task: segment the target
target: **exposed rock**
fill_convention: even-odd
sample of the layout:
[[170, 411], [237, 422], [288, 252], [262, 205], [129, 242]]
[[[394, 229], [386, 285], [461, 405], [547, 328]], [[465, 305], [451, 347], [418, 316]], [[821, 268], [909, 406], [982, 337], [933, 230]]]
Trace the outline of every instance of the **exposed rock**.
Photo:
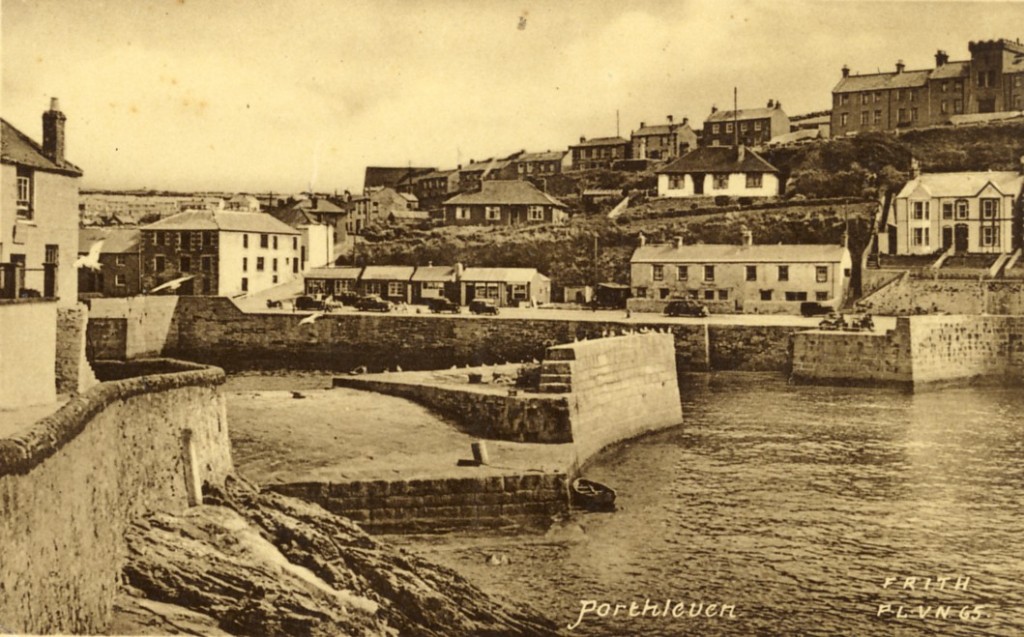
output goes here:
[[224, 489], [208, 490], [205, 504], [177, 516], [155, 512], [137, 521], [128, 532], [130, 559], [125, 571], [127, 581], [145, 597], [161, 604], [182, 607], [186, 610], [139, 601], [134, 607], [128, 603], [120, 605], [142, 618], [148, 614], [168, 619], [167, 625], [188, 633], [208, 615], [219, 629], [232, 634], [381, 636], [402, 634], [430, 636], [481, 635], [555, 635], [555, 625], [529, 611], [494, 601], [454, 572], [378, 542], [349, 521], [312, 504], [273, 493], [262, 493], [243, 480], [230, 478]]

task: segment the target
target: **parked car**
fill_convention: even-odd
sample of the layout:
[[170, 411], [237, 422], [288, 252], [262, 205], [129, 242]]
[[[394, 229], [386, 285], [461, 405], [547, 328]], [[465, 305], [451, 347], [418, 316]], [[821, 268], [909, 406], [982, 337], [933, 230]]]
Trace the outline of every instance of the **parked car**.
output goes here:
[[347, 291], [335, 294], [331, 298], [337, 303], [353, 307], [360, 297], [356, 292]]
[[475, 299], [469, 303], [469, 310], [474, 314], [487, 314], [496, 315], [499, 313], [499, 309], [495, 301], [488, 299]]
[[845, 330], [848, 328], [848, 324], [845, 318], [842, 314], [837, 314], [833, 313], [819, 322], [819, 330], [838, 331]]
[[360, 298], [356, 301], [355, 305], [358, 310], [388, 312], [392, 309], [392, 305], [389, 301], [384, 299], [377, 295], [367, 295]]
[[428, 306], [431, 312], [436, 313], [441, 313], [445, 312], [454, 313], [459, 313], [461, 309], [459, 304], [445, 297], [430, 299], [428, 302]]
[[324, 301], [320, 300], [308, 295], [304, 295], [296, 297], [293, 303], [295, 310], [328, 311], [328, 308]]
[[833, 312], [833, 308], [814, 301], [801, 302], [800, 309], [801, 315], [807, 317], [828, 315]]
[[683, 316], [688, 316], [707, 317], [709, 313], [707, 306], [699, 303], [691, 299], [678, 299], [669, 302], [665, 309], [665, 315], [674, 317]]

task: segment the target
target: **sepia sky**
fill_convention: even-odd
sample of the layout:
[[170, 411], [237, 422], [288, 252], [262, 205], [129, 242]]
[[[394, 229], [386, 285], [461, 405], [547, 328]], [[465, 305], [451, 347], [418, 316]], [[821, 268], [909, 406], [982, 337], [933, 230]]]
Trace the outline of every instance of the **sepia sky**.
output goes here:
[[946, 49], [953, 60], [966, 59], [969, 39], [1024, 38], [1024, 3], [726, 1], [447, 0], [443, 1], [223, 0], [2, 0], [2, 117], [39, 141], [41, 113], [55, 95], [67, 117], [68, 158], [86, 170], [83, 187], [298, 192], [313, 186], [320, 191], [360, 189], [365, 165], [423, 165], [444, 168], [518, 150], [563, 149], [580, 138], [616, 135], [616, 109], [624, 138], [642, 122], [663, 122], [668, 113], [701, 124], [713, 105], [731, 108], [734, 86], [738, 87], [741, 107], [761, 106], [775, 97], [790, 115], [827, 108], [844, 62], [856, 72], [890, 71], [899, 57], [912, 69], [932, 67], [935, 49]]

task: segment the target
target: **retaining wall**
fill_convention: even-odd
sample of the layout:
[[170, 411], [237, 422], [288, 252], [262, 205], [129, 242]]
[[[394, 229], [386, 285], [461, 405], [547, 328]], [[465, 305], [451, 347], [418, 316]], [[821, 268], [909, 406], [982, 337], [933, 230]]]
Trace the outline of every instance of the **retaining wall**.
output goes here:
[[966, 278], [921, 278], [906, 276], [876, 290], [873, 294], [858, 301], [858, 307], [876, 314], [892, 315], [911, 314], [918, 312], [942, 312], [950, 314], [976, 314], [1015, 315], [1024, 314], [1024, 281], [1000, 279], [982, 279], [977, 276]]
[[[100, 298], [89, 300], [89, 354], [91, 359], [127, 359], [158, 356], [175, 349], [179, 330], [175, 322], [179, 297], [172, 296], [141, 296], [121, 298]], [[230, 300], [220, 299], [226, 302], [230, 305]]]
[[57, 311], [56, 356], [55, 360], [56, 390], [58, 394], [75, 394], [83, 392], [97, 384], [97, 380], [89, 364], [86, 354], [86, 336], [88, 316], [85, 306], [80, 305], [73, 307], [60, 307]]
[[[166, 361], [161, 373], [100, 384], [71, 400], [61, 410], [14, 437], [0, 439], [0, 583], [0, 620], [6, 629], [32, 634], [104, 633], [127, 553], [123, 537], [128, 520], [148, 509], [181, 510], [190, 504], [188, 472], [194, 465], [200, 481], [221, 482], [232, 469], [224, 400], [219, 385], [225, 380], [222, 370]], [[191, 430], [192, 465], [186, 461], [185, 430]]]

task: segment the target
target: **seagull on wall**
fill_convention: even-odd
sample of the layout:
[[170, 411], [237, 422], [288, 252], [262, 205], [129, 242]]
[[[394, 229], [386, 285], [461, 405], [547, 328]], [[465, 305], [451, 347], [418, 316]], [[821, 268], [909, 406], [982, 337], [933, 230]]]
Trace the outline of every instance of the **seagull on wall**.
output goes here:
[[325, 315], [325, 312], [322, 311], [313, 313], [299, 321], [299, 325], [303, 325], [312, 324], [317, 320]]
[[148, 293], [151, 294], [164, 290], [176, 290], [185, 282], [194, 278], [194, 276], [190, 275], [183, 277], [177, 278], [157, 286], [150, 290]]
[[77, 258], [74, 264], [76, 268], [80, 268], [85, 267], [98, 272], [102, 266], [99, 260], [102, 248], [105, 240], [101, 239], [92, 243], [88, 251], [88, 254]]

